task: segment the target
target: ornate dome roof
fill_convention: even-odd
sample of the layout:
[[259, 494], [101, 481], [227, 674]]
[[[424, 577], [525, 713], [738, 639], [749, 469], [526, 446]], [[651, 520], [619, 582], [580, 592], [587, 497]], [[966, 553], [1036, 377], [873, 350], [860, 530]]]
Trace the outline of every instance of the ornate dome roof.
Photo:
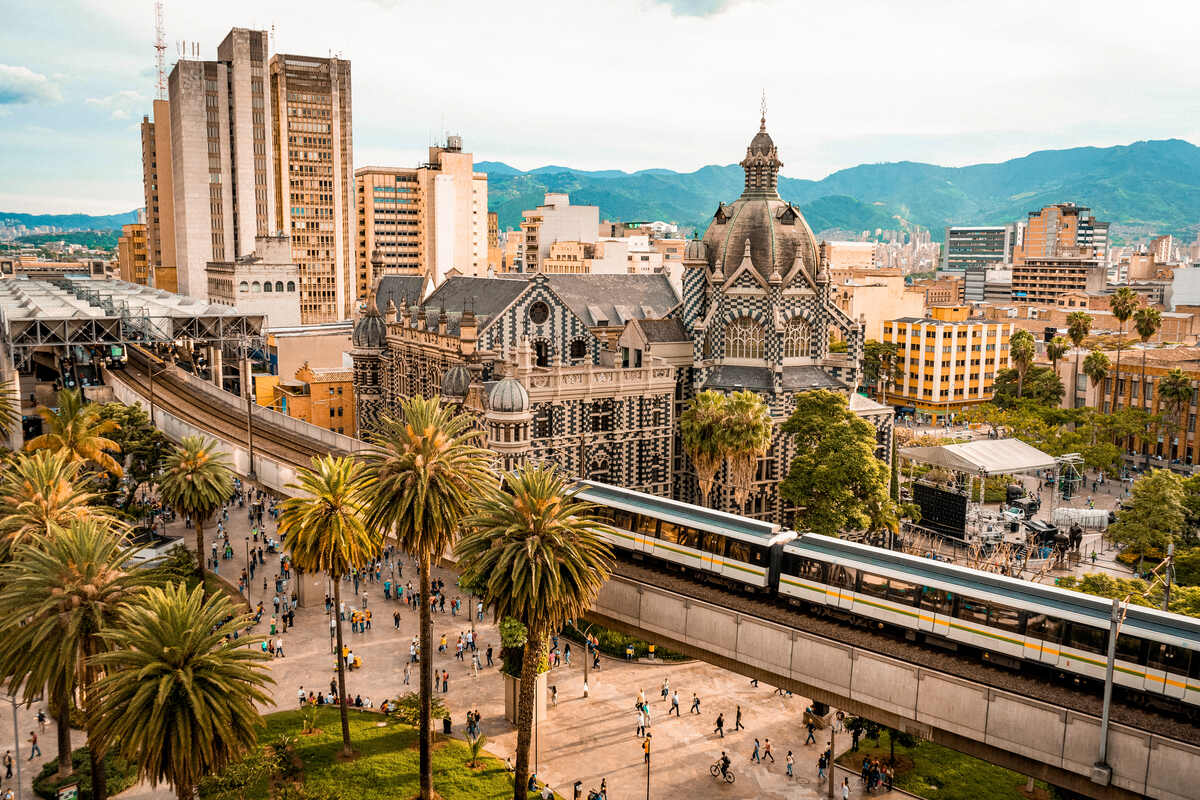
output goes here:
[[730, 204], [719, 206], [703, 238], [709, 269], [730, 278], [742, 261], [746, 242], [750, 242], [750, 258], [757, 273], [768, 279], [773, 275], [788, 276], [798, 258], [810, 277], [817, 274], [820, 261], [816, 239], [798, 209], [779, 197], [776, 187], [779, 169], [782, 165], [773, 141], [766, 130], [764, 119], [747, 149], [746, 158], [740, 163], [745, 172], [745, 186], [742, 196]]
[[441, 383], [441, 394], [448, 397], [463, 397], [467, 394], [471, 381], [471, 374], [465, 366], [460, 364], [453, 367], [445, 373]]
[[514, 378], [507, 377], [494, 384], [488, 396], [488, 405], [491, 410], [503, 413], [520, 413], [528, 410], [530, 406], [530, 401], [528, 393], [524, 386]]
[[366, 310], [364, 314], [355, 324], [352, 335], [352, 345], [357, 348], [385, 349], [387, 341], [386, 325], [379, 313], [372, 298], [366, 305]]

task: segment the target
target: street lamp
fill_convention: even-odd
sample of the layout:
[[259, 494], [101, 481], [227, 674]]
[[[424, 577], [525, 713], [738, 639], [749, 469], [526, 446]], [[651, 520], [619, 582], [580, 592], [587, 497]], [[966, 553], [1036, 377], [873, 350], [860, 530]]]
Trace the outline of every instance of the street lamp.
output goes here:
[[[21, 766], [22, 760], [20, 755], [19, 740], [20, 742], [19, 725], [17, 711], [17, 700], [15, 696], [6, 697], [12, 706], [13, 722], [14, 746], [14, 761], [16, 768], [16, 800], [22, 800], [22, 785]], [[40, 695], [31, 702], [40, 702], [43, 698]]]
[[257, 477], [254, 464], [254, 452], [252, 422], [253, 394], [251, 389], [252, 379], [252, 370], [249, 358], [250, 345], [247, 337], [243, 336], [239, 344], [239, 348], [242, 361], [243, 377], [241, 381], [246, 404], [246, 419], [248, 451], [249, 455], [247, 476], [250, 481], [256, 481]]
[[246, 594], [248, 602], [250, 598], [251, 588], [250, 554], [249, 551], [250, 537], [248, 534], [245, 538], [246, 557], [245, 566], [247, 577], [246, 583], [247, 587], [247, 592]]

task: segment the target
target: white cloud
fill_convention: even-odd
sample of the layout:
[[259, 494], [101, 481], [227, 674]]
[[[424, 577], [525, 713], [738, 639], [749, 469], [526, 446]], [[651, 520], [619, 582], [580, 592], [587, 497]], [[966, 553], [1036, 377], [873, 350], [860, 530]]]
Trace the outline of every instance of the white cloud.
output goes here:
[[130, 118], [131, 114], [136, 113], [149, 103], [148, 99], [135, 90], [122, 90], [110, 95], [99, 98], [87, 98], [84, 102], [88, 105], [111, 110], [111, 118], [115, 120], [122, 120]]
[[0, 64], [0, 105], [62, 101], [60, 89], [44, 75], [34, 72], [26, 67]]

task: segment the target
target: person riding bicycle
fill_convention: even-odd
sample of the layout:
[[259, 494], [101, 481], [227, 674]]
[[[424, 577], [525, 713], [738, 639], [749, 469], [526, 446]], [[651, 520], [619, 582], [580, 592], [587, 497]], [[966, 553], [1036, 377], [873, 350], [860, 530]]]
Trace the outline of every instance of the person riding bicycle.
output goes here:
[[718, 763], [722, 777], [726, 776], [731, 760], [723, 750]]

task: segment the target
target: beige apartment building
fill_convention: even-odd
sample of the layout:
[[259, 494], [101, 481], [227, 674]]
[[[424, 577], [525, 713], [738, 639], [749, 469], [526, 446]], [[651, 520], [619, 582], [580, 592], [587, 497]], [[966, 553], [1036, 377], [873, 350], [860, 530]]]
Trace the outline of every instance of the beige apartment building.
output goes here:
[[275, 232], [291, 238], [293, 260], [298, 268], [301, 321], [306, 324], [336, 321], [351, 317], [355, 298], [354, 273], [354, 177], [353, 173], [351, 67], [348, 60], [277, 54], [270, 58], [271, 119], [275, 178]]
[[487, 260], [488, 270], [493, 274], [501, 272], [502, 267], [503, 255], [501, 247], [499, 231], [498, 212], [487, 211]]
[[121, 280], [142, 285], [148, 285], [149, 265], [146, 231], [148, 225], [139, 222], [124, 225], [118, 241], [118, 273]]
[[1056, 306], [1058, 297], [1070, 293], [1097, 293], [1104, 289], [1107, 281], [1107, 269], [1098, 259], [1090, 256], [1055, 256], [1042, 258], [1027, 257], [1018, 262], [1014, 261], [1011, 293], [1013, 301]]
[[557, 241], [568, 241], [586, 243], [597, 242], [600, 227], [598, 206], [572, 206], [566, 193], [546, 193], [543, 204], [534, 209], [524, 211], [521, 226], [523, 241], [522, 259], [524, 272], [538, 272], [542, 263], [550, 254], [550, 246]]
[[839, 272], [857, 269], [870, 268], [878, 266], [876, 246], [874, 242], [840, 241], [823, 241], [820, 246], [822, 256], [836, 281]]
[[146, 220], [146, 242], [148, 257], [148, 285], [174, 293], [178, 290], [176, 267], [176, 252], [174, 218], [174, 198], [171, 150], [171, 129], [169, 101], [156, 99], [153, 103], [152, 116], [144, 116], [141, 125], [144, 196]]
[[851, 319], [864, 324], [866, 339], [880, 341], [885, 321], [907, 317], [922, 317], [925, 312], [925, 290], [906, 286], [903, 270], [899, 268], [868, 268], [852, 268], [847, 275], [836, 281], [831, 293], [833, 300]]
[[[356, 298], [365, 297], [370, 287], [384, 274], [427, 275], [433, 284], [439, 284], [452, 269], [469, 276], [487, 276], [491, 254], [493, 232], [489, 230], [486, 174], [474, 172], [472, 153], [464, 152], [461, 136], [448, 136], [445, 145], [430, 147], [428, 162], [414, 168], [365, 166], [354, 172], [358, 236], [356, 246]], [[373, 262], [376, 251], [382, 265], [377, 274]], [[494, 247], [499, 262], [498, 230]]]
[[300, 325], [298, 276], [298, 269], [292, 259], [292, 248], [288, 237], [255, 237], [255, 250], [230, 262], [208, 262], [207, 267], [208, 302], [234, 306], [244, 313], [264, 315], [266, 328], [275, 329]]
[[268, 118], [267, 32], [233, 28], [219, 46], [216, 61], [179, 60], [169, 78], [170, 151], [178, 292], [200, 298], [207, 296], [206, 264], [210, 261], [229, 261], [254, 250], [255, 236], [271, 234], [274, 222], [271, 164], [272, 134]]

